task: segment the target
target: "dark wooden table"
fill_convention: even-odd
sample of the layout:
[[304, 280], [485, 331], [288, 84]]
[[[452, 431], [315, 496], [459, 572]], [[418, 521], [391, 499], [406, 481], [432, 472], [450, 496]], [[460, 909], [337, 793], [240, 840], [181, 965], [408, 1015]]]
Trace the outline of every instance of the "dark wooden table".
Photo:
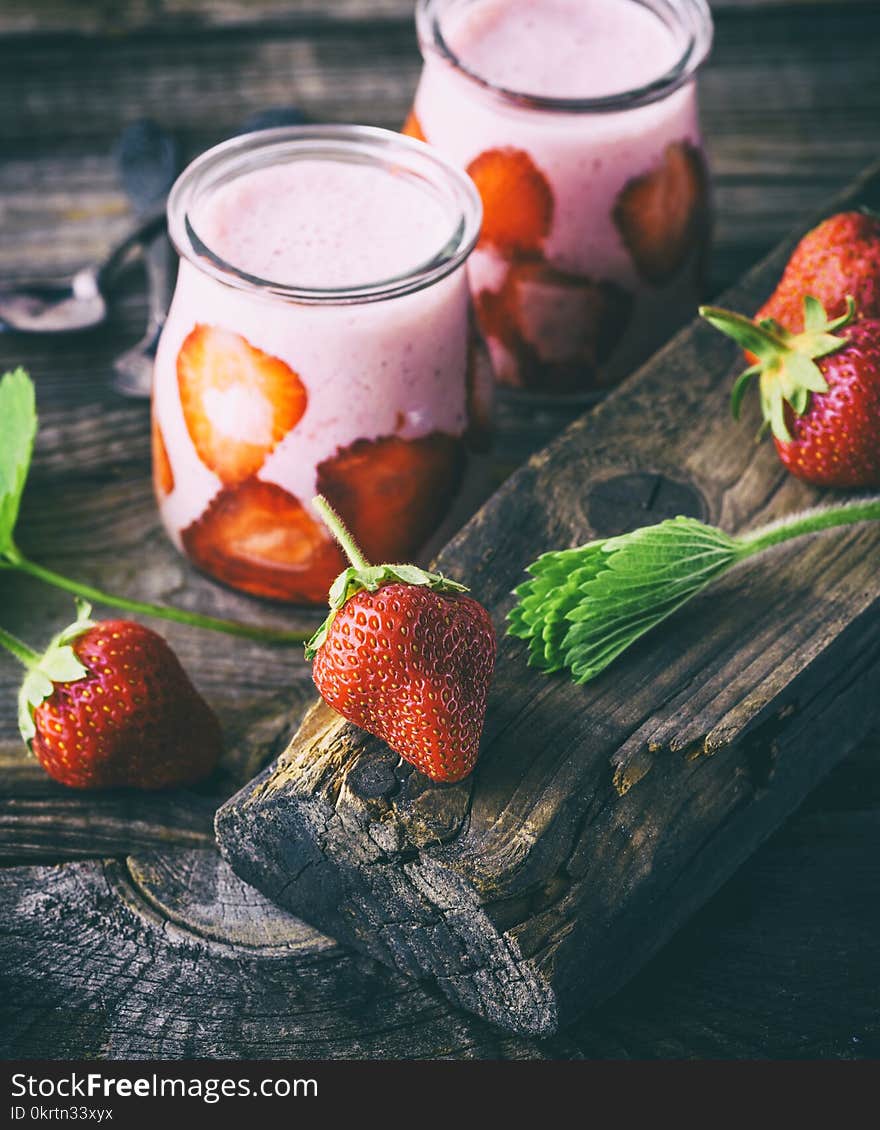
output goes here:
[[[160, 796], [77, 795], [55, 786], [25, 754], [15, 731], [16, 668], [0, 658], [0, 887], [1, 1054], [8, 1056], [420, 1057], [807, 1056], [855, 1057], [880, 1054], [880, 867], [880, 780], [874, 739], [842, 765], [788, 824], [626, 989], [581, 1023], [549, 1041], [510, 1037], [454, 1009], [433, 990], [349, 953], [268, 904], [233, 878], [214, 853], [210, 819], [216, 804], [282, 748], [312, 694], [301, 656], [170, 627], [163, 630], [225, 722], [228, 751], [220, 775], [201, 791]], [[169, 0], [120, 4], [6, 1], [0, 14], [0, 279], [72, 269], [106, 248], [128, 219], [109, 150], [125, 123], [146, 115], [177, 132], [189, 153], [224, 137], [254, 110], [295, 102], [317, 120], [356, 120], [395, 127], [402, 119], [419, 71], [409, 0]], [[717, 183], [718, 228], [711, 289], [719, 292], [832, 192], [880, 155], [880, 5], [856, 0], [802, 3], [721, 0], [715, 6], [717, 47], [703, 78], [702, 106]], [[297, 615], [227, 595], [193, 573], [165, 543], [148, 484], [148, 410], [108, 391], [111, 358], [138, 337], [146, 314], [141, 275], [132, 270], [103, 329], [61, 342], [0, 336], [0, 368], [25, 363], [36, 379], [43, 427], [19, 536], [26, 552], [57, 569], [130, 594], [261, 620], [297, 623]], [[64, 621], [70, 601], [35, 584], [2, 576], [1, 623], [37, 645]], [[498, 466], [500, 476], [563, 421], [509, 419]]]

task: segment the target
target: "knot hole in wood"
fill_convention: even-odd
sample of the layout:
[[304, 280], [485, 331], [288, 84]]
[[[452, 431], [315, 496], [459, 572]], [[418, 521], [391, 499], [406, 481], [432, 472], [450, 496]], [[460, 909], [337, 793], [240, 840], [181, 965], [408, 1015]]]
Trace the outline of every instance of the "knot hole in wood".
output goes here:
[[641, 471], [620, 474], [590, 484], [585, 505], [585, 515], [596, 537], [611, 537], [626, 533], [640, 526], [651, 525], [679, 515], [707, 520], [708, 508], [700, 492], [692, 485], [675, 480], [659, 472]]

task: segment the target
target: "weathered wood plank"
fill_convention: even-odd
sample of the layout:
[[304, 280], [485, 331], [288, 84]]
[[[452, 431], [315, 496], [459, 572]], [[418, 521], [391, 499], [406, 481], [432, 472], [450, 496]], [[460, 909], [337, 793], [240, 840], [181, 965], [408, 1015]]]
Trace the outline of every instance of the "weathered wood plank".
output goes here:
[[[794, 809], [820, 778], [858, 744], [876, 719], [880, 676], [880, 593], [875, 580], [880, 529], [865, 527], [781, 550], [772, 560], [742, 567], [586, 688], [527, 672], [522, 643], [502, 641], [481, 759], [473, 778], [449, 789], [436, 787], [319, 703], [281, 759], [217, 812], [220, 848], [242, 877], [337, 938], [405, 972], [432, 977], [455, 1002], [518, 1032], [551, 1032], [619, 987]], [[618, 524], [608, 507], [595, 505], [606, 484], [639, 470], [690, 491], [690, 509], [735, 532], [817, 501], [817, 494], [784, 473], [771, 446], [746, 442], [758, 425], [755, 403], [738, 429], [727, 418], [733, 349], [699, 322], [678, 337], [634, 378], [516, 474], [439, 557], [440, 569], [469, 583], [501, 628], [523, 568], [539, 551], [587, 541], [632, 524], [640, 499]], [[787, 249], [781, 249], [728, 295], [726, 303], [749, 310], [762, 300], [778, 278]], [[880, 203], [880, 171], [844, 198], [847, 204]], [[639, 521], [668, 515], [643, 509]]]
[[[104, 0], [78, 0], [74, 5], [67, 0], [7, 0], [0, 14], [0, 35], [39, 35], [67, 33], [82, 35], [114, 35], [145, 33], [171, 35], [181, 31], [278, 27], [320, 28], [348, 22], [413, 21], [414, 0], [252, 0], [128, 0], [109, 4]], [[797, 9], [809, 10], [829, 5], [829, 0], [710, 0], [716, 18], [731, 10], [749, 9], [760, 13], [769, 8], [787, 8], [792, 15]], [[837, 6], [867, 7], [873, 0], [836, 0]]]
[[[333, 1056], [593, 1058], [873, 1057], [880, 1055], [880, 985], [875, 974], [880, 955], [880, 936], [871, 909], [880, 903], [877, 735], [815, 792], [804, 811], [794, 817], [623, 991], [554, 1041], [510, 1039], [457, 1012], [423, 987], [349, 954], [240, 883], [209, 851], [150, 852], [116, 864], [7, 869], [0, 879], [0, 1055], [41, 1057], [268, 1057]], [[148, 1009], [150, 987], [157, 996]]]
[[[578, 1046], [551, 1053], [598, 1055], [880, 1055], [876, 997], [875, 828], [868, 814], [879, 798], [875, 756], [866, 745], [864, 757], [837, 773], [837, 793], [824, 786], [808, 804], [815, 816], [841, 803], [833, 821], [795, 822], [793, 832], [778, 839], [778, 867], [764, 851], [653, 966], [578, 1029]], [[151, 95], [139, 102], [135, 85], [102, 85], [102, 70], [120, 45], [118, 22], [98, 52], [78, 54], [84, 43], [58, 39], [34, 52], [22, 36], [1, 42], [0, 278], [75, 267], [108, 245], [125, 224], [125, 207], [107, 154], [121, 123], [148, 111], [179, 132], [192, 150], [210, 143], [253, 110], [292, 99], [290, 52], [275, 51], [272, 76], [255, 74], [248, 51], [202, 51], [204, 66], [227, 64], [226, 86], [245, 90], [244, 98], [211, 88], [216, 119], [201, 127], [200, 106], [178, 100], [177, 93], [200, 100], [200, 78], [180, 79], [184, 49], [163, 62], [169, 37], [204, 36], [200, 0], [187, 0], [186, 27], [150, 4], [159, 21], [143, 30], [144, 48], [128, 56]], [[727, 284], [784, 232], [794, 215], [815, 208], [823, 195], [866, 163], [880, 149], [877, 77], [864, 63], [874, 39], [874, 0], [866, 0], [857, 19], [847, 13], [859, 0], [816, 5], [757, 0], [764, 10], [723, 19], [702, 105], [720, 191], [714, 289]], [[99, 492], [114, 479], [144, 480], [148, 437], [144, 413], [107, 392], [111, 357], [139, 336], [145, 308], [134, 277], [102, 333], [51, 343], [0, 336], [0, 365], [26, 361], [36, 373], [46, 425], [24, 530], [65, 477]], [[300, 24], [300, 0], [289, 0], [284, 19], [266, 27], [264, 36], [315, 39], [315, 63], [300, 49], [297, 68], [314, 66], [312, 112], [394, 125], [409, 98], [418, 68], [407, 0], [330, 0]], [[55, 787], [20, 749], [12, 709], [0, 710], [0, 776], [19, 808], [6, 807], [2, 841], [5, 858], [52, 858], [124, 852], [162, 842], [192, 843], [192, 826], [205, 827], [181, 795], [139, 805], [131, 798], [87, 798]], [[42, 922], [40, 905], [29, 918], [1, 911], [5, 952], [33, 949], [24, 974], [1, 999], [17, 1010], [3, 1019], [15, 1055], [105, 1055], [133, 1045], [101, 1011], [114, 994], [88, 997], [94, 1011], [67, 1005], [83, 1000], [82, 968], [59, 951], [38, 941], [63, 918]], [[272, 1019], [265, 1032], [207, 1001], [208, 1028], [200, 1030], [197, 1006], [181, 1017], [169, 988], [163, 1025], [156, 1018], [137, 1044], [145, 1054], [296, 1055], [303, 1026], [285, 1027], [276, 1010], [289, 1007], [282, 986], [265, 996]], [[308, 671], [267, 654], [255, 666], [272, 722], [251, 756], [234, 757], [250, 748], [243, 736], [227, 762], [217, 795], [258, 766], [302, 710]], [[35, 35], [83, 30], [63, 21], [96, 20], [84, 33], [100, 32], [139, 5], [10, 1], [0, 10], [0, 33], [7, 18], [29, 21]], [[174, 643], [233, 728], [237, 649], [219, 658], [212, 638], [183, 631]], [[63, 537], [63, 552], [55, 558], [53, 529], [34, 529], [32, 545], [56, 564], [103, 583], [144, 583], [137, 560], [105, 573], [113, 551]], [[0, 594], [5, 625], [12, 607], [19, 632], [35, 640], [58, 627], [69, 607], [38, 586], [21, 584]], [[358, 1012], [358, 1003], [317, 1054], [354, 1054], [381, 1046], [382, 1008]], [[319, 23], [381, 7], [390, 45], [375, 37], [359, 54], [357, 37]], [[363, 76], [352, 83], [360, 101], [349, 100], [346, 74], [370, 66], [403, 77], [379, 97]], [[220, 607], [214, 587], [186, 572], [170, 595]], [[275, 0], [237, 5], [204, 0], [204, 7], [258, 23]], [[73, 899], [65, 922], [95, 921], [104, 905], [100, 885], [94, 901]], [[449, 1054], [511, 1054], [492, 1036], [488, 1044], [449, 1043]], [[431, 1054], [437, 1043], [401, 1037], [388, 1054]], [[18, 672], [0, 660], [1, 700], [10, 704]], [[522, 455], [540, 441], [523, 418], [514, 422]], [[44, 873], [30, 869], [14, 894], [38, 891]], [[275, 611], [242, 599], [239, 614], [272, 616]], [[71, 492], [53, 512], [79, 518]], [[253, 720], [261, 709], [256, 681], [247, 691]], [[142, 482], [133, 495], [136, 511], [149, 514]], [[319, 73], [324, 66], [342, 91], [326, 91]], [[80, 121], [84, 96], [92, 114], [90, 125]], [[121, 495], [110, 490], [107, 503], [124, 506]]]
[[78, 0], [74, 5], [67, 0], [6, 0], [0, 18], [0, 34], [37, 36], [65, 34], [112, 36], [147, 34], [166, 36], [195, 31], [295, 28], [311, 30], [330, 30], [336, 25], [355, 22], [413, 21], [414, 0], [260, 0], [121, 0], [111, 3], [101, 0]]
[[578, 1055], [569, 1040], [548, 1044], [502, 1036], [487, 1025], [452, 1010], [437, 993], [345, 952], [303, 924], [267, 904], [232, 876], [211, 850], [135, 857], [126, 862], [72, 864], [59, 868], [29, 868], [0, 870], [0, 935], [3, 957], [0, 967], [0, 1054], [5, 1057], [126, 1058], [540, 1058]]
[[172, 796], [115, 795], [76, 797], [57, 789], [51, 795], [10, 798], [10, 783], [4, 779], [6, 796], [0, 799], [0, 864], [50, 860], [98, 858], [141, 851], [152, 848], [187, 847], [208, 847], [213, 844], [212, 819], [216, 803], [209, 798], [183, 794]]

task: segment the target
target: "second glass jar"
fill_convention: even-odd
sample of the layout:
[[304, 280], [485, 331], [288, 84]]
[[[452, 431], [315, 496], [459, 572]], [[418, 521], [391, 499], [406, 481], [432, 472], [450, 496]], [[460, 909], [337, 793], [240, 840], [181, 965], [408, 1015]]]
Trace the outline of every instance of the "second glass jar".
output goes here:
[[698, 122], [695, 75], [711, 46], [712, 24], [706, 0], [417, 0], [417, 24], [424, 65], [413, 108], [403, 132], [427, 141], [470, 174], [481, 192], [485, 215], [482, 237], [469, 265], [476, 314], [500, 384], [539, 393], [594, 397], [629, 373], [696, 312], [706, 272], [711, 219], [709, 181]]

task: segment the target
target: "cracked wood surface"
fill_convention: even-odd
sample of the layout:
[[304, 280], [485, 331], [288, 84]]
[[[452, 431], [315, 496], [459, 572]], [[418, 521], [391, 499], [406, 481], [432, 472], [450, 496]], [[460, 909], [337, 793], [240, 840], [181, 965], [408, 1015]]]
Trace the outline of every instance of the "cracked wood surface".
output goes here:
[[[244, 879], [342, 941], [401, 971], [433, 980], [453, 1002], [516, 1032], [552, 1033], [616, 991], [794, 810], [817, 781], [866, 737], [880, 710], [880, 592], [876, 579], [880, 527], [869, 525], [787, 546], [736, 569], [584, 688], [526, 670], [526, 644], [502, 637], [480, 759], [474, 776], [453, 787], [436, 787], [319, 703], [281, 758], [217, 812], [220, 850]], [[635, 509], [647, 523], [684, 511], [738, 532], [829, 498], [792, 478], [781, 468], [772, 445], [749, 442], [760, 424], [756, 397], [737, 428], [728, 421], [729, 388], [742, 357], [709, 327], [698, 321], [676, 338], [634, 378], [513, 475], [440, 555], [438, 569], [466, 581], [489, 609], [500, 635], [524, 567], [541, 551], [583, 543], [630, 527]], [[776, 283], [789, 250], [782, 247], [721, 300], [728, 307], [754, 310]], [[880, 170], [832, 207], [880, 205]], [[652, 477], [668, 488], [648, 490]], [[616, 490], [622, 505], [608, 506]]]
[[[70, 793], [53, 784], [21, 750], [12, 704], [19, 671], [0, 656], [0, 809], [0, 859], [8, 865], [0, 876], [0, 1049], [9, 1056], [591, 1056], [880, 1055], [876, 854], [880, 847], [880, 783], [872, 735], [754, 860], [614, 999], [551, 1040], [504, 1036], [428, 989], [326, 941], [238, 884], [210, 850], [213, 808], [283, 749], [313, 693], [300, 655], [166, 626], [162, 629], [223, 719], [228, 746], [220, 774], [200, 791], [159, 796]], [[123, 124], [147, 113], [178, 134], [189, 154], [228, 135], [248, 113], [294, 101], [318, 120], [353, 120], [395, 126], [404, 116], [420, 66], [406, 0], [254, 0], [170, 0], [108, 4], [9, 0], [0, 12], [0, 280], [67, 271], [102, 253], [127, 223], [128, 209], [109, 152]], [[869, 0], [804, 3], [726, 0], [715, 4], [717, 43], [702, 82], [703, 119], [713, 159], [718, 213], [711, 289], [718, 292], [875, 156], [880, 146], [880, 89], [875, 50], [880, 14]], [[142, 283], [135, 267], [113, 299], [110, 322], [98, 332], [45, 341], [0, 335], [0, 367], [25, 363], [36, 377], [43, 426], [21, 526], [22, 545], [42, 562], [112, 589], [265, 622], [301, 623], [302, 616], [225, 592], [192, 572], [170, 549], [159, 525], [148, 482], [148, 413], [108, 390], [112, 357], [139, 338], [146, 314]], [[37, 644], [69, 620], [70, 599], [4, 574], [0, 579], [1, 623]], [[569, 420], [570, 412], [504, 410], [496, 461], [496, 483]], [[443, 817], [409, 780], [399, 790], [423, 836], [453, 834], [460, 807]], [[563, 886], [551, 882], [524, 901], [493, 902], [494, 921], [506, 928], [559, 903]], [[380, 805], [394, 767], [378, 761], [351, 778]], [[590, 503], [594, 519], [629, 505], [628, 524], [641, 521], [637, 489]], [[656, 762], [631, 753], [614, 772], [623, 787]]]

